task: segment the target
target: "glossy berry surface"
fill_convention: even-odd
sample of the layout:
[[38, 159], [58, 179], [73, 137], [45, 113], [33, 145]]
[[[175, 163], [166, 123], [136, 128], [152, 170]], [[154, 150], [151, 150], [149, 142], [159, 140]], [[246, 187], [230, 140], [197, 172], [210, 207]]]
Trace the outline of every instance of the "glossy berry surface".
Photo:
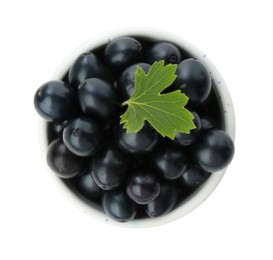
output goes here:
[[167, 144], [163, 146], [158, 146], [156, 150], [155, 149], [149, 158], [149, 161], [154, 172], [164, 180], [174, 180], [178, 178], [184, 173], [187, 168], [188, 164], [188, 158], [186, 150], [182, 148], [175, 146], [172, 144]]
[[66, 119], [70, 117], [73, 113], [75, 102], [75, 92], [73, 88], [69, 84], [62, 81], [55, 80], [53, 81], [49, 81], [42, 85], [36, 92], [34, 98], [34, 105], [36, 110], [41, 117], [50, 122], [55, 121], [61, 121]]
[[76, 155], [85, 157], [93, 155], [99, 150], [103, 143], [103, 132], [100, 126], [97, 122], [92, 119], [85, 116], [83, 116], [70, 121], [63, 131], [63, 140], [68, 149]]
[[128, 66], [137, 62], [142, 58], [143, 52], [143, 48], [140, 42], [134, 38], [130, 37], [121, 37], [113, 40], [108, 43], [105, 49], [104, 53], [104, 57], [109, 66], [115, 71], [120, 71]]
[[129, 99], [132, 95], [134, 91], [135, 87], [134, 86], [134, 76], [136, 72], [138, 66], [143, 69], [145, 73], [148, 73], [149, 69], [150, 69], [151, 65], [146, 63], [137, 63], [126, 68], [122, 73], [118, 81], [118, 89], [121, 96], [124, 101]]
[[101, 151], [93, 157], [92, 164], [92, 176], [95, 181], [99, 187], [105, 190], [109, 190], [120, 187], [126, 180], [130, 164], [130, 160], [127, 155], [115, 146], [111, 145]]
[[199, 133], [200, 133], [201, 127], [201, 121], [199, 116], [195, 111], [191, 111], [191, 112], [194, 117], [193, 123], [195, 124], [196, 128], [192, 130], [191, 130], [189, 134], [185, 133], [177, 132], [175, 134], [174, 142], [177, 144], [184, 146], [188, 146], [192, 144], [197, 138]]
[[197, 141], [192, 145], [191, 150], [192, 160], [195, 165], [207, 172], [215, 172], [224, 169], [231, 161], [233, 157], [234, 153], [234, 144], [232, 140], [228, 134], [224, 131], [219, 129], [207, 129], [201, 133]]
[[221, 128], [221, 120], [217, 117], [209, 113], [205, 113], [207, 114], [200, 115], [200, 117], [201, 125], [202, 129], [215, 128]]
[[127, 222], [134, 219], [136, 215], [137, 210], [137, 206], [127, 195], [122, 189], [114, 189], [116, 190], [106, 191], [104, 194], [102, 200], [102, 206], [105, 213], [110, 217], [115, 220], [119, 222]]
[[221, 99], [218, 94], [216, 94], [215, 90], [212, 88], [210, 93], [208, 97], [204, 102], [200, 103], [196, 109], [196, 111], [200, 117], [202, 129], [213, 128], [221, 128], [222, 126], [222, 110], [221, 105], [219, 102]]
[[187, 187], [192, 189], [196, 189], [197, 188], [201, 185], [209, 178], [210, 174], [210, 173], [207, 172], [194, 166], [190, 166], [177, 181], [181, 186]]
[[176, 203], [178, 197], [177, 190], [172, 184], [168, 183], [165, 183], [161, 185], [159, 194], [154, 200], [149, 203], [145, 205], [144, 205], [147, 215], [151, 217], [156, 217], [164, 215], [168, 213], [172, 210]]
[[151, 152], [154, 148], [156, 145], [158, 141], [158, 134], [155, 132], [156, 131], [147, 125], [145, 125], [139, 132], [135, 133], [131, 133], [127, 134], [125, 129], [123, 129], [122, 125], [118, 125], [115, 132], [115, 139], [116, 143], [123, 151], [128, 153], [130, 154], [139, 155]]
[[73, 184], [79, 193], [85, 197], [91, 199], [98, 200], [101, 198], [102, 194], [102, 189], [99, 188], [99, 187], [94, 181], [91, 175], [89, 170], [86, 170], [85, 173], [71, 180]]
[[189, 104], [196, 106], [206, 100], [210, 93], [211, 89], [212, 82], [210, 73], [204, 65], [198, 60], [190, 58], [192, 59], [187, 59], [183, 61], [178, 65], [176, 73], [177, 77], [174, 83], [175, 88], [180, 90], [184, 93], [189, 97]]
[[118, 98], [115, 88], [107, 82], [97, 78], [88, 79], [81, 83], [78, 90], [78, 101], [80, 105], [81, 109], [83, 113], [89, 116], [98, 118], [102, 120], [106, 120], [116, 115], [119, 109]]
[[156, 198], [159, 194], [160, 190], [160, 185], [159, 180], [155, 174], [150, 171], [143, 169], [139, 169], [133, 172], [132, 172], [128, 179], [126, 186], [126, 191], [129, 197], [138, 204], [146, 204], [150, 202]]
[[62, 137], [63, 131], [66, 126], [67, 126], [70, 121], [71, 120], [65, 120], [63, 121], [55, 122], [52, 124], [52, 128], [53, 134], [57, 137]]
[[87, 163], [85, 158], [77, 156], [70, 151], [63, 142], [62, 139], [56, 139], [49, 145], [46, 160], [47, 158], [47, 163], [51, 170], [55, 172], [59, 177], [67, 179], [72, 178], [82, 173], [86, 168]]
[[156, 61], [164, 60], [165, 61], [165, 65], [170, 63], [175, 64], [180, 63], [182, 59], [181, 53], [179, 49], [173, 44], [168, 42], [158, 42], [160, 43], [156, 43], [147, 50], [145, 54], [146, 60], [148, 63], [152, 64]]
[[82, 54], [78, 56], [78, 57], [71, 66], [69, 70], [68, 76], [69, 82], [76, 90], [80, 84], [85, 80], [89, 78], [100, 78], [111, 82], [112, 81], [112, 77], [110, 71], [95, 54], [91, 53], [82, 53]]

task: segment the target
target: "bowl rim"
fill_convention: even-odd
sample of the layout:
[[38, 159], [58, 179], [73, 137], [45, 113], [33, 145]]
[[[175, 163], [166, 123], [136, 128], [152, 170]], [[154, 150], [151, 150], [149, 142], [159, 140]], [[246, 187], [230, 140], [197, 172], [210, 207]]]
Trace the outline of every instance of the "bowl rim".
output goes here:
[[[208, 69], [212, 75], [213, 85], [218, 99], [222, 106], [224, 123], [224, 130], [229, 134], [233, 141], [235, 140], [235, 117], [233, 104], [226, 84], [220, 73], [206, 55], [189, 42], [182, 38], [178, 35], [161, 30], [149, 28], [127, 28], [105, 33], [95, 38], [91, 38], [77, 48], [68, 55], [55, 71], [50, 80], [57, 80], [62, 78], [68, 70], [72, 62], [82, 53], [96, 48], [105, 44], [115, 38], [123, 36], [129, 36], [150, 38], [157, 41], [168, 41], [173, 43], [182, 49], [191, 54], [191, 56], [200, 60]], [[178, 206], [168, 214], [155, 218], [136, 219], [125, 223], [121, 223], [111, 219], [101, 210], [91, 205], [89, 201], [76, 195], [68, 186], [65, 181], [57, 176], [46, 166], [50, 173], [52, 179], [62, 193], [77, 207], [82, 211], [93, 218], [116, 226], [127, 227], [152, 227], [168, 223], [178, 219], [186, 215], [196, 208], [207, 199], [217, 186], [225, 174], [227, 167], [220, 171], [213, 173], [207, 181], [195, 192], [191, 195]], [[48, 145], [48, 123], [39, 117], [39, 139], [43, 158], [46, 158], [46, 153]]]

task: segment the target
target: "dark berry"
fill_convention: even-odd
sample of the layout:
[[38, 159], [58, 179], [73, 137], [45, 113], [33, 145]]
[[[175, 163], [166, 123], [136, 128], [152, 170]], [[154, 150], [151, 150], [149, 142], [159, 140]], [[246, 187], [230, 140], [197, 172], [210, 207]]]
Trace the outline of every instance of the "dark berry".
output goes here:
[[143, 49], [141, 43], [135, 39], [131, 37], [121, 37], [113, 40], [108, 43], [105, 49], [104, 56], [106, 61], [111, 67], [114, 71], [120, 71], [128, 66], [137, 62], [141, 60], [143, 52]]
[[178, 178], [184, 173], [187, 168], [188, 164], [188, 158], [186, 150], [182, 148], [175, 146], [171, 144], [166, 144], [159, 146], [150, 154], [149, 159], [152, 168], [158, 176], [159, 176], [164, 180], [174, 180]]
[[47, 153], [47, 163], [51, 170], [55, 172], [59, 177], [69, 179], [67, 178], [72, 178], [82, 173], [86, 168], [87, 162], [85, 158], [81, 157], [78, 156], [72, 153], [66, 146], [61, 139], [56, 139], [49, 145]]
[[180, 184], [185, 187], [195, 189], [197, 188], [207, 180], [210, 175], [211, 174], [201, 169], [194, 167], [196, 166], [190, 166], [177, 181]]
[[186, 59], [178, 65], [176, 73], [177, 77], [173, 85], [177, 89], [181, 90], [183, 94], [184, 92], [189, 98], [189, 104], [195, 106], [199, 105], [201, 103], [206, 100], [210, 93], [211, 89], [212, 81], [211, 76], [209, 72], [205, 66], [198, 60], [194, 59]]
[[75, 102], [75, 92], [73, 88], [67, 83], [60, 81], [55, 80], [47, 82], [40, 87], [36, 92], [34, 98], [34, 102], [35, 108], [41, 117], [48, 121], [62, 121], [72, 116], [74, 110]]
[[152, 64], [156, 61], [164, 60], [165, 61], [165, 65], [170, 63], [175, 64], [180, 63], [182, 59], [182, 57], [180, 51], [174, 44], [167, 42], [158, 42], [160, 43], [156, 43], [153, 45], [147, 50], [145, 54], [146, 60], [148, 63]]
[[74, 185], [78, 192], [87, 198], [97, 200], [101, 198], [102, 194], [102, 189], [99, 188], [99, 187], [94, 181], [90, 173], [90, 171], [89, 169], [85, 171], [84, 174], [79, 176], [72, 179], [71, 180], [72, 184]]
[[112, 78], [111, 74], [109, 70], [94, 53], [84, 53], [80, 55], [79, 56], [72, 65], [69, 70], [68, 76], [70, 84], [76, 89], [77, 89], [80, 84], [85, 80], [89, 78], [97, 78], [104, 79], [104, 80], [112, 82]]
[[130, 160], [126, 154], [113, 145], [109, 145], [111, 146], [105, 148], [93, 157], [92, 166], [92, 175], [95, 181], [99, 187], [105, 190], [108, 190], [116, 188], [122, 185], [126, 180], [126, 176], [128, 175], [128, 171], [130, 164]]
[[231, 161], [233, 157], [234, 153], [234, 144], [231, 138], [225, 131], [218, 129], [207, 129], [201, 133], [199, 137], [196, 141], [191, 147], [192, 160], [197, 166], [205, 171], [210, 172], [215, 172], [221, 170], [227, 166]]
[[144, 206], [146, 212], [148, 216], [152, 217], [156, 217], [160, 216], [165, 215], [171, 211], [174, 207], [177, 201], [178, 196], [177, 191], [177, 190], [174, 186], [169, 183], [163, 183], [165, 184], [161, 184], [160, 191], [159, 195], [152, 201]]
[[124, 151], [130, 154], [133, 154], [138, 155], [148, 153], [152, 151], [156, 145], [158, 141], [158, 134], [150, 126], [146, 125], [138, 132], [136, 133], [126, 133], [126, 131], [121, 124], [116, 128], [115, 135], [115, 140], [117, 145]]
[[135, 218], [137, 210], [137, 206], [127, 195], [122, 189], [118, 189], [114, 190], [106, 191], [103, 196], [102, 201], [102, 206], [105, 213], [110, 217], [115, 220], [119, 222], [127, 222], [132, 220]]
[[97, 122], [92, 119], [85, 116], [83, 116], [70, 121], [63, 131], [63, 140], [66, 145], [70, 151], [79, 156], [85, 156], [85, 157], [93, 155], [100, 149], [103, 143], [103, 132], [100, 126]]
[[102, 120], [107, 120], [114, 116], [118, 113], [119, 108], [118, 97], [116, 91], [114, 87], [108, 83], [100, 79], [96, 78], [92, 78], [86, 80], [80, 84], [78, 91], [78, 101], [80, 105], [82, 112], [87, 115], [95, 117]]
[[126, 191], [129, 197], [134, 201], [139, 204], [146, 204], [150, 202], [156, 198], [159, 194], [160, 190], [160, 184], [158, 179], [156, 175], [150, 171], [143, 169], [138, 169], [131, 173], [127, 182], [126, 189]]

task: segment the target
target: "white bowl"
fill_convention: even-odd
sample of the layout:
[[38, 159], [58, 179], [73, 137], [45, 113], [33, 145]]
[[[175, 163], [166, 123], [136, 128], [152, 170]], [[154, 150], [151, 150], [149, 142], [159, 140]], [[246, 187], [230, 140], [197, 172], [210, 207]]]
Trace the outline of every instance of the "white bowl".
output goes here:
[[[166, 32], [152, 29], [142, 29], [132, 29], [117, 31], [100, 36], [95, 39], [91, 39], [78, 48], [67, 57], [55, 72], [51, 79], [62, 79], [67, 72], [70, 66], [79, 54], [95, 49], [102, 45], [104, 45], [110, 40], [122, 36], [146, 37], [158, 41], [167, 41], [172, 42], [189, 54], [191, 56], [200, 60], [204, 63], [211, 73], [213, 81], [213, 86], [220, 105], [222, 110], [223, 122], [223, 128], [231, 137], [234, 141], [235, 135], [235, 119], [232, 101], [226, 85], [221, 75], [206, 55], [195, 47], [190, 43], [176, 35], [171, 34]], [[66, 181], [58, 177], [48, 168], [51, 174], [53, 180], [66, 197], [82, 211], [91, 217], [105, 222], [124, 227], [149, 227], [164, 224], [178, 219], [189, 213], [207, 199], [207, 198], [218, 185], [226, 171], [226, 168], [218, 172], [212, 174], [208, 180], [196, 191], [169, 213], [167, 215], [155, 218], [138, 219], [125, 223], [120, 223], [113, 220], [106, 215], [101, 208], [80, 196], [79, 196], [68, 186]], [[48, 139], [48, 124], [44, 120], [40, 119], [40, 139], [44, 158], [46, 157], [46, 153], [49, 142]]]

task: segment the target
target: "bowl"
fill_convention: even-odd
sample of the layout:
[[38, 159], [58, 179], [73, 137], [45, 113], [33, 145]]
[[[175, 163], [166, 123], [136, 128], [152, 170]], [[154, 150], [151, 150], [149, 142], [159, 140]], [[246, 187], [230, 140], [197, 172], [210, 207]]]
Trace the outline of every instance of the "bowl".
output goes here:
[[[221, 112], [222, 122], [222, 127], [230, 136], [234, 142], [235, 134], [235, 121], [234, 110], [232, 102], [227, 86], [219, 72], [205, 54], [199, 50], [190, 43], [179, 36], [160, 30], [142, 28], [140, 29], [134, 29], [122, 30], [109, 33], [100, 36], [89, 40], [72, 52], [61, 64], [56, 70], [52, 77], [52, 80], [63, 79], [67, 73], [71, 64], [81, 53], [96, 49], [106, 44], [112, 39], [122, 36], [131, 36], [140, 38], [144, 38], [155, 41], [168, 41], [173, 43], [182, 49], [190, 57], [199, 59], [208, 69], [212, 77], [212, 86], [217, 98]], [[106, 215], [98, 204], [91, 202], [73, 190], [67, 180], [58, 177], [47, 167], [53, 180], [63, 194], [76, 206], [83, 212], [93, 218], [107, 223], [125, 227], [150, 227], [165, 224], [183, 217], [197, 207], [208, 198], [217, 186], [223, 177], [227, 168], [212, 174], [204, 184], [188, 197], [177, 205], [170, 213], [156, 218], [144, 218], [136, 219], [132, 221], [124, 223], [120, 223], [113, 220]], [[50, 141], [49, 130], [49, 123], [40, 118], [39, 126], [41, 147], [44, 158], [46, 158], [46, 152]]]

